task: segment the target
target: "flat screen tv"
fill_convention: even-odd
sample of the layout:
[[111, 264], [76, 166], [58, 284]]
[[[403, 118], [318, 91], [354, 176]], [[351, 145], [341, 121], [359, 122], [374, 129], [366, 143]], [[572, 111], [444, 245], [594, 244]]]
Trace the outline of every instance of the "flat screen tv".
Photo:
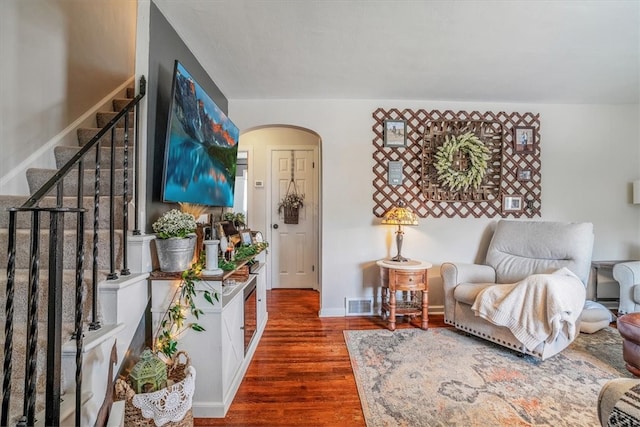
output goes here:
[[238, 128], [234, 125], [184, 67], [180, 62], [176, 60], [174, 69], [171, 104], [168, 123], [163, 180], [163, 201], [190, 203], [210, 206], [233, 207], [239, 133]]

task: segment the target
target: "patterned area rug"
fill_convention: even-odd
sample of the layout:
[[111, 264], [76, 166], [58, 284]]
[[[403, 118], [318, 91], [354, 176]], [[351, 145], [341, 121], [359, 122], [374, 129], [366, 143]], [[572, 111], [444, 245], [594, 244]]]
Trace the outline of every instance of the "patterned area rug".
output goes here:
[[608, 379], [631, 376], [624, 367], [621, 338], [615, 329], [606, 328], [594, 334], [582, 334], [564, 351], [542, 362], [532, 356], [521, 356], [511, 350], [449, 328], [433, 328], [426, 331], [418, 329], [349, 331], [344, 332], [366, 421], [368, 427], [392, 426], [597, 426], [597, 396], [602, 386]]

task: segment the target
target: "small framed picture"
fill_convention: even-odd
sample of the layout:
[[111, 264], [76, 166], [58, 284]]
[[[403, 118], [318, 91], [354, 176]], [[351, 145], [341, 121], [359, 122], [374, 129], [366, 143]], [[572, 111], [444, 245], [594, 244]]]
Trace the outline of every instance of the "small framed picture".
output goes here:
[[407, 134], [406, 136], [407, 125], [405, 120], [384, 120], [384, 147], [407, 147]]
[[259, 231], [254, 231], [252, 232], [253, 242], [256, 243], [261, 243], [264, 241], [262, 233]]
[[521, 212], [523, 209], [523, 196], [507, 195], [503, 195], [502, 204], [502, 208], [503, 212]]
[[516, 153], [533, 152], [534, 148], [536, 136], [535, 127], [514, 127], [514, 149]]
[[241, 237], [241, 241], [243, 245], [251, 245], [253, 242], [252, 235], [250, 230], [247, 229], [240, 232]]
[[532, 177], [532, 172], [530, 169], [518, 168], [517, 173], [517, 180], [520, 181], [530, 181]]

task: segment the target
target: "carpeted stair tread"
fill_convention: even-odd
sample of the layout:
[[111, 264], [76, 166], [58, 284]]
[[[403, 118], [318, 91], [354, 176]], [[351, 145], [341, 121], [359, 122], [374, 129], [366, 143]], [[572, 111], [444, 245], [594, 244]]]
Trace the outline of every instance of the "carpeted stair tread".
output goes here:
[[[21, 206], [29, 198], [26, 196], [0, 196], [0, 228], [8, 228], [9, 222], [9, 214], [7, 209]], [[99, 197], [99, 214], [98, 229], [108, 229], [109, 225], [110, 204], [110, 195]], [[93, 206], [94, 200], [93, 196], [83, 196], [83, 206], [86, 210], [85, 215], [85, 230], [93, 229], [94, 208]], [[124, 209], [122, 196], [114, 196], [115, 210], [115, 219], [114, 223], [116, 228], [121, 228], [123, 223], [124, 217], [123, 213]], [[20, 212], [17, 216], [17, 228], [29, 229], [31, 225], [31, 214], [28, 212]], [[53, 207], [57, 205], [57, 201], [55, 197], [47, 196], [40, 202], [39, 206], [44, 207]], [[76, 228], [76, 218], [75, 214], [65, 214], [65, 228]], [[74, 197], [63, 197], [63, 206], [76, 207], [78, 200]], [[41, 221], [41, 227], [47, 229], [49, 228], [48, 214], [45, 214], [45, 221]]]
[[[80, 151], [81, 147], [62, 146], [54, 147], [54, 154], [56, 162], [56, 167], [59, 169], [65, 165], [68, 162]], [[110, 168], [111, 164], [111, 147], [100, 147], [100, 164], [101, 168]], [[95, 168], [95, 148], [86, 153], [83, 159], [83, 164], [85, 169], [91, 169]], [[122, 147], [115, 149], [115, 167], [118, 169], [124, 169], [124, 151]], [[128, 159], [128, 164], [130, 171], [133, 163], [133, 150], [129, 146]]]
[[113, 107], [114, 111], [120, 111], [124, 109], [132, 100], [132, 98], [115, 98], [113, 101]]
[[[30, 267], [30, 230], [18, 230], [16, 234], [16, 268], [25, 269]], [[64, 241], [64, 251], [63, 268], [70, 269], [75, 269], [76, 263], [76, 236], [75, 230], [65, 230], [63, 235]], [[110, 255], [109, 242], [109, 230], [98, 230], [98, 254], [97, 261], [99, 270], [109, 270]], [[40, 235], [40, 269], [46, 269], [49, 265], [49, 230], [42, 229]], [[91, 268], [93, 260], [93, 230], [85, 231], [85, 245], [84, 264], [85, 268]], [[122, 265], [122, 232], [116, 230], [114, 238], [115, 262], [116, 266]], [[0, 229], [0, 247], [8, 248], [8, 229]], [[0, 266], [7, 266], [7, 251], [0, 251]]]
[[[96, 112], [97, 127], [102, 128], [106, 126], [112, 119], [114, 119], [118, 112]], [[133, 112], [129, 112], [129, 127], [133, 129], [134, 123], [134, 116]], [[116, 127], [124, 128], [124, 116], [116, 123]]]
[[[28, 310], [29, 271], [25, 269], [17, 269], [15, 273], [14, 302], [14, 322], [26, 322]], [[62, 315], [63, 322], [73, 323], [75, 319], [75, 270], [63, 270], [63, 277], [62, 300], [63, 306]], [[49, 277], [49, 270], [43, 269], [39, 273], [38, 312], [39, 321], [46, 321]], [[92, 290], [90, 285], [92, 277], [92, 270], [85, 267], [83, 272], [84, 282], [83, 313], [83, 321], [90, 321]], [[0, 291], [4, 297], [6, 292], [7, 276], [7, 269], [0, 269], [1, 276], [0, 281]], [[7, 298], [0, 298], [0, 321], [6, 321], [5, 304]], [[98, 271], [98, 281], [106, 280], [108, 274], [103, 271]]]
[[[49, 169], [31, 168], [27, 170], [27, 180], [31, 194], [41, 188], [50, 178], [56, 174], [57, 169]], [[73, 196], [77, 194], [77, 175], [72, 170], [65, 179], [63, 192], [65, 196]], [[83, 194], [86, 196], [94, 194], [95, 174], [95, 170], [84, 170], [84, 180]], [[100, 170], [100, 185], [99, 187], [100, 195], [105, 195], [110, 194], [110, 170]], [[123, 194], [124, 186], [124, 169], [117, 169], [115, 172], [115, 185], [114, 194]], [[133, 175], [129, 173], [128, 181], [129, 193], [133, 191]], [[48, 195], [55, 195], [56, 191], [55, 186]]]
[[[83, 146], [93, 139], [93, 138], [102, 128], [81, 128], [77, 130], [78, 140], [79, 146]], [[116, 128], [115, 133], [115, 141], [116, 145], [124, 145], [124, 128]], [[101, 146], [110, 146], [112, 141], [111, 131], [109, 131], [101, 138], [100, 142]], [[134, 139], [133, 132], [129, 131], [129, 144], [131, 147]]]

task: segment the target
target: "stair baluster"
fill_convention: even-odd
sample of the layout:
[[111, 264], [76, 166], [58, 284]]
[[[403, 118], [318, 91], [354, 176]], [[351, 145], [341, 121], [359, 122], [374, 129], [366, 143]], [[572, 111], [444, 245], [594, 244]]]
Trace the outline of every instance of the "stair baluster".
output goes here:
[[[128, 268], [127, 257], [128, 225], [128, 167], [129, 121], [129, 115], [124, 116], [124, 136], [123, 159], [123, 226], [122, 224], [123, 232], [123, 263], [121, 271], [121, 275], [129, 275], [130, 273]], [[115, 212], [115, 203], [112, 199], [112, 212]], [[115, 151], [111, 154], [115, 159]], [[115, 213], [112, 213], [112, 217], [114, 217]]]
[[[100, 162], [101, 158], [100, 141], [96, 143], [95, 164], [94, 195], [94, 209], [93, 228], [92, 251], [93, 256], [92, 263], [92, 282], [93, 286], [92, 305], [92, 313], [91, 322], [89, 326], [89, 330], [95, 330], [100, 329], [101, 325], [98, 317], [97, 304], [98, 262], [99, 249], [98, 244], [99, 216], [100, 208]], [[114, 144], [115, 139], [115, 134], [112, 127], [112, 147]], [[108, 275], [107, 279], [112, 279]]]
[[[110, 213], [109, 226], [109, 230], [110, 242], [115, 242], [115, 192], [111, 189], [109, 196], [109, 209]], [[111, 243], [109, 250], [109, 271], [108, 280], [114, 280], [118, 278], [118, 276], [115, 270], [115, 246]], [[115, 188], [115, 145], [112, 142], [110, 152], [110, 188]], [[115, 140], [115, 126], [112, 129], [112, 141]], [[128, 115], [125, 115], [125, 120]]]
[[75, 317], [76, 355], [76, 361], [75, 384], [76, 385], [75, 404], [76, 409], [75, 414], [75, 425], [80, 427], [82, 414], [80, 410], [82, 403], [82, 369], [83, 363], [82, 359], [84, 338], [83, 331], [83, 310], [82, 310], [84, 295], [83, 275], [84, 265], [84, 229], [85, 211], [81, 209], [78, 213], [77, 230], [77, 244], [76, 261], [76, 276], [75, 280], [76, 284]]
[[38, 330], [38, 304], [40, 243], [39, 239], [41, 230], [40, 223], [41, 210], [33, 210], [31, 224], [31, 239], [29, 281], [28, 308], [27, 348], [26, 355], [25, 395], [23, 413], [26, 418], [27, 425], [34, 425], [35, 417], [36, 391], [36, 373]]
[[5, 341], [3, 371], [3, 396], [1, 413], [0, 418], [0, 425], [4, 426], [8, 425], [11, 392], [13, 346], [13, 330], [14, 308], [15, 270], [16, 242], [17, 224], [17, 210], [14, 208], [9, 210], [9, 236], [8, 244], [9, 248], [8, 255], [7, 280], [6, 291], [5, 314]]

